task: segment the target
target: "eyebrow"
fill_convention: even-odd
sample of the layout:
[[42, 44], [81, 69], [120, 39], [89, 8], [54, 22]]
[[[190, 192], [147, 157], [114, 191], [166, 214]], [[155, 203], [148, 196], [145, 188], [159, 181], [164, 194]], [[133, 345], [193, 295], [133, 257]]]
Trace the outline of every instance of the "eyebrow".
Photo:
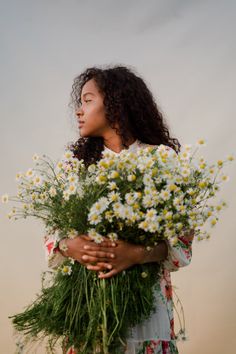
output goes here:
[[91, 94], [91, 95], [95, 96], [94, 93], [90, 92], [87, 92], [83, 94], [83, 97], [87, 95], [87, 94]]

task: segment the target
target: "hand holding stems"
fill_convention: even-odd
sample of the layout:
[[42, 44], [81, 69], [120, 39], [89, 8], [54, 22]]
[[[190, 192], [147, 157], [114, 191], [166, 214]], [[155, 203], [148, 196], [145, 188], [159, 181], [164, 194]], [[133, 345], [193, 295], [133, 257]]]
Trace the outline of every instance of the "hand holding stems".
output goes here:
[[[130, 267], [136, 264], [142, 264], [150, 262], [158, 262], [166, 258], [168, 253], [166, 241], [161, 241], [159, 244], [152, 248], [152, 250], [148, 251], [145, 246], [137, 245], [133, 244], [120, 240], [116, 241], [117, 246], [113, 250], [114, 257], [108, 262], [113, 268], [109, 271], [104, 273], [100, 271], [99, 267], [96, 265], [88, 265], [87, 268], [95, 271], [99, 271], [99, 278], [109, 278]], [[91, 251], [95, 251], [94, 245], [88, 246]]]
[[[148, 262], [158, 262], [167, 257], [167, 246], [164, 240], [162, 241], [150, 251], [147, 251], [145, 247], [140, 245], [136, 245], [120, 240], [113, 242], [106, 238], [105, 237], [103, 243], [97, 244], [87, 235], [81, 235], [73, 239], [66, 239], [66, 245], [68, 248], [67, 252], [62, 252], [63, 255], [73, 258], [82, 264], [87, 267], [87, 269], [99, 272], [99, 278], [109, 278], [126, 269], [136, 264], [140, 264]], [[107, 273], [101, 273], [105, 270], [109, 270]]]
[[[168, 250], [167, 241], [161, 241], [149, 251], [148, 251], [146, 247], [141, 245], [136, 245], [120, 240], [116, 241], [117, 246], [113, 250], [114, 257], [108, 261], [112, 268], [111, 270], [105, 273], [101, 272], [98, 265], [88, 265], [87, 268], [95, 271], [99, 271], [99, 278], [109, 278], [126, 269], [136, 264], [141, 264], [153, 262], [159, 262], [165, 260], [168, 256]], [[183, 236], [190, 245], [193, 240], [194, 236], [194, 228], [189, 231], [185, 232]], [[87, 246], [86, 245], [87, 252], [91, 251], [96, 252], [97, 246], [93, 243]], [[99, 252], [98, 255], [99, 258]]]
[[[132, 244], [122, 240], [112, 241], [105, 237], [103, 243], [97, 244], [87, 235], [81, 235], [73, 239], [68, 239], [67, 242], [68, 249], [65, 255], [76, 260], [88, 268], [87, 269], [99, 272], [99, 278], [109, 278], [130, 267], [136, 264], [142, 264], [150, 262], [159, 262], [167, 258], [168, 252], [167, 241], [161, 241], [148, 252], [145, 246]], [[189, 233], [185, 233], [184, 236], [190, 243], [194, 236], [193, 229]], [[108, 272], [103, 272], [105, 270]]]
[[117, 244], [106, 238], [101, 244], [97, 244], [87, 235], [81, 235], [72, 239], [68, 239], [70, 238], [63, 239], [69, 249], [66, 251], [60, 251], [64, 256], [72, 258], [80, 263], [85, 266], [96, 263], [98, 270], [112, 269], [112, 267], [109, 263], [110, 259], [114, 256], [113, 252], [114, 246], [115, 248]]

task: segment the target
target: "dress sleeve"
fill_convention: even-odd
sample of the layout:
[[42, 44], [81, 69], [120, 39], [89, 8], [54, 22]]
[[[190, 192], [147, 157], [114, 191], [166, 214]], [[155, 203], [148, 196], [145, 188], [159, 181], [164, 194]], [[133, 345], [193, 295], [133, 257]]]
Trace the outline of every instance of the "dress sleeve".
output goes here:
[[47, 263], [48, 267], [54, 269], [58, 268], [65, 260], [67, 258], [65, 257], [61, 254], [59, 250], [58, 245], [59, 240], [56, 234], [52, 234], [54, 235], [46, 235], [44, 238], [45, 256]]
[[171, 245], [169, 241], [167, 239], [166, 241], [168, 249], [168, 255], [166, 259], [162, 262], [163, 267], [169, 271], [176, 271], [181, 267], [183, 267], [189, 265], [191, 261], [192, 257], [192, 243], [194, 235], [194, 233], [192, 229], [191, 231], [183, 235], [178, 237], [178, 241], [176, 245]]

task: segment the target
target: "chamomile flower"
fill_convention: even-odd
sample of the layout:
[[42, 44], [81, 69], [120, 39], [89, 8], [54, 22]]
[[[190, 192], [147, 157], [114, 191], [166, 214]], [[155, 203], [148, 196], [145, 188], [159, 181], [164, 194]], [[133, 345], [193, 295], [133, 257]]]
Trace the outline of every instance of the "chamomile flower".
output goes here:
[[78, 183], [78, 176], [73, 174], [68, 177], [68, 181], [71, 183]]
[[233, 155], [228, 155], [227, 158], [228, 161], [233, 161], [235, 159]]
[[73, 153], [69, 150], [68, 150], [64, 153], [64, 157], [67, 161], [68, 160], [72, 159], [73, 155]]
[[118, 234], [114, 232], [109, 233], [107, 234], [108, 238], [112, 241], [114, 241], [118, 240]]
[[159, 229], [159, 224], [156, 220], [155, 222], [150, 222], [149, 224], [148, 231], [152, 233], [154, 233], [158, 231]]
[[33, 184], [37, 186], [42, 184], [42, 180], [41, 176], [35, 176], [33, 180]]
[[184, 167], [181, 171], [181, 175], [184, 177], [189, 177], [191, 172], [190, 169], [191, 168]]
[[173, 216], [173, 212], [169, 211], [168, 210], [165, 214], [164, 212], [164, 219], [168, 220], [172, 220]]
[[70, 195], [66, 189], [64, 192], [63, 190], [63, 197], [67, 202], [69, 200], [70, 196]]
[[145, 208], [149, 208], [154, 206], [155, 205], [155, 201], [151, 194], [145, 194], [145, 195], [142, 200], [142, 204]]
[[180, 222], [176, 224], [176, 229], [179, 230], [179, 231], [183, 229], [183, 223]]
[[64, 163], [61, 161], [59, 161], [56, 166], [59, 170], [63, 169]]
[[171, 192], [171, 191], [175, 191], [174, 192], [178, 190], [178, 189], [177, 185], [173, 183], [169, 183], [166, 188], [167, 188], [167, 190]]
[[29, 169], [28, 169], [25, 175], [27, 178], [32, 178], [34, 176], [34, 172], [31, 168]]
[[77, 189], [77, 186], [73, 183], [72, 183], [68, 185], [67, 190], [70, 195], [75, 194]]
[[1, 197], [2, 203], [8, 203], [9, 199], [9, 198], [8, 194], [6, 194], [2, 195], [2, 199]]
[[127, 176], [127, 180], [131, 182], [132, 182], [136, 180], [136, 175], [135, 174], [131, 174]]
[[95, 225], [101, 222], [102, 220], [101, 214], [100, 216], [98, 213], [90, 212], [88, 215], [88, 222], [89, 220], [90, 224]]
[[206, 141], [203, 139], [199, 139], [198, 141], [197, 139], [196, 145], [199, 146], [206, 146]]
[[104, 216], [105, 220], [108, 220], [111, 224], [113, 220], [113, 218], [114, 216], [112, 211], [106, 211]]
[[192, 145], [190, 144], [185, 144], [184, 143], [183, 148], [185, 151], [190, 151], [192, 149]]
[[147, 210], [146, 215], [146, 220], [149, 221], [154, 221], [156, 220], [157, 212], [156, 210], [152, 208], [152, 209]]
[[19, 181], [23, 176], [24, 175], [20, 172], [19, 171], [16, 175], [15, 179], [17, 180], [15, 181]]
[[55, 187], [53, 186], [51, 186], [49, 190], [49, 195], [52, 197], [56, 196], [57, 192]]
[[110, 202], [116, 202], [120, 201], [120, 194], [119, 192], [115, 192], [113, 191], [108, 194], [108, 198]]
[[130, 205], [134, 204], [135, 200], [133, 193], [127, 193], [126, 192], [125, 199], [128, 205]]
[[92, 164], [88, 166], [88, 172], [90, 173], [94, 173], [96, 170], [96, 165], [94, 164]]
[[73, 239], [77, 237], [78, 235], [78, 231], [74, 230], [76, 229], [71, 229], [67, 235], [68, 238]]
[[96, 177], [96, 181], [98, 184], [102, 184], [101, 185], [106, 183], [107, 179], [108, 178], [104, 175], [100, 174]]
[[149, 225], [148, 221], [145, 220], [141, 222], [138, 224], [138, 227], [142, 229], [147, 232], [149, 229]]
[[171, 245], [172, 246], [176, 246], [178, 243], [179, 242], [178, 237], [175, 236], [175, 237], [170, 238], [169, 241]]
[[144, 174], [143, 179], [143, 183], [146, 185], [151, 185], [149, 184], [153, 183], [152, 177], [148, 174]]
[[166, 189], [165, 189], [161, 191], [160, 196], [164, 201], [165, 201], [169, 200], [171, 195], [170, 191]]
[[13, 215], [12, 212], [9, 212], [7, 215], [7, 216], [9, 220], [12, 219]]
[[108, 188], [109, 190], [113, 190], [118, 189], [118, 188], [117, 184], [113, 181], [108, 183]]
[[61, 269], [61, 273], [64, 275], [70, 275], [72, 272], [72, 267], [67, 265], [64, 265]]
[[146, 278], [148, 275], [148, 273], [146, 272], [142, 272], [141, 275], [142, 278]]
[[104, 239], [104, 237], [100, 234], [98, 232], [97, 233], [95, 229], [89, 229], [88, 231], [88, 235], [92, 238], [95, 243], [101, 243]]
[[33, 161], [38, 161], [39, 160], [39, 156], [36, 154], [34, 154], [32, 158]]
[[209, 218], [210, 226], [213, 227], [215, 226], [217, 222], [217, 218], [216, 218], [213, 216], [212, 216]]
[[91, 208], [91, 211], [95, 211], [96, 212], [101, 213], [105, 210], [106, 210], [110, 202], [108, 198], [104, 197], [101, 197], [96, 203], [95, 202]]
[[113, 172], [112, 170], [109, 176], [111, 179], [115, 179], [119, 177], [119, 172], [114, 170]]
[[229, 181], [229, 176], [226, 175], [222, 175], [221, 178], [221, 180], [225, 182]]

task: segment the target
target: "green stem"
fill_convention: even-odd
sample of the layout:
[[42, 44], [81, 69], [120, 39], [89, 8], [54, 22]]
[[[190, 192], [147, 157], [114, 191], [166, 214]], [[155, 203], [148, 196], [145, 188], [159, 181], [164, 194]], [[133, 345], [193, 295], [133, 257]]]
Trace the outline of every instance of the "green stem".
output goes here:
[[101, 278], [100, 285], [102, 293], [102, 332], [102, 340], [103, 354], [109, 354], [108, 352], [107, 333], [107, 322], [106, 303], [106, 280]]

